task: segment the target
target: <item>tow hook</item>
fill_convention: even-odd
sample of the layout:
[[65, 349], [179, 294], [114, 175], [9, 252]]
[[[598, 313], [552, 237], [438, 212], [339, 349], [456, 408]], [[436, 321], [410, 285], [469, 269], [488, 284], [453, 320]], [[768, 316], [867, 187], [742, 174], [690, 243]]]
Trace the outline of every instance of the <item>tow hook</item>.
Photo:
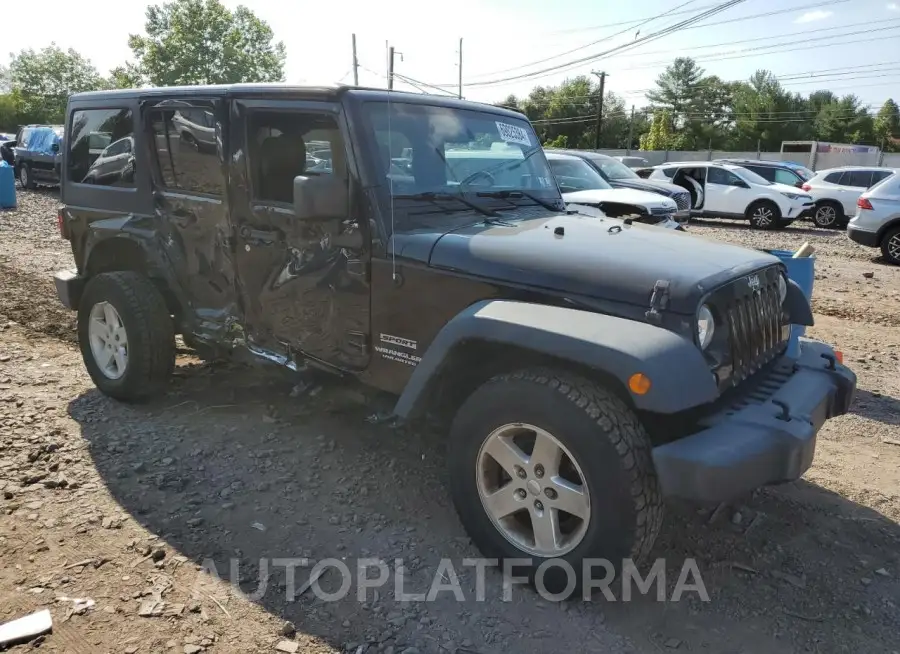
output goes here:
[[827, 370], [836, 370], [836, 357], [830, 354], [826, 353], [822, 353], [820, 356], [825, 359], [828, 363]]
[[791, 420], [790, 412], [789, 407], [787, 403], [781, 400], [775, 399], [771, 399], [772, 403], [777, 406], [781, 409], [781, 414], [775, 417], [778, 419], [786, 422]]

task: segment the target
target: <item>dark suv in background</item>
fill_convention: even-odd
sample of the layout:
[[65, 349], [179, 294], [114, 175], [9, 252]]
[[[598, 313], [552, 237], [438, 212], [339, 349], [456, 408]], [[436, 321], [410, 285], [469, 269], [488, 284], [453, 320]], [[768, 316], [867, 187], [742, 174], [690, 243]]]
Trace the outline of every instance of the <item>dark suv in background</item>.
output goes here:
[[60, 145], [64, 129], [62, 125], [29, 125], [21, 127], [16, 138], [16, 144], [14, 150], [14, 166], [16, 175], [23, 188], [32, 189], [39, 183], [57, 184], [60, 182], [61, 150]]
[[613, 188], [628, 188], [656, 193], [673, 199], [676, 203], [678, 212], [691, 209], [691, 201], [689, 193], [679, 185], [653, 180], [643, 179], [636, 174], [634, 170], [613, 157], [590, 151], [570, 150], [561, 150], [561, 152], [581, 158], [594, 168]]

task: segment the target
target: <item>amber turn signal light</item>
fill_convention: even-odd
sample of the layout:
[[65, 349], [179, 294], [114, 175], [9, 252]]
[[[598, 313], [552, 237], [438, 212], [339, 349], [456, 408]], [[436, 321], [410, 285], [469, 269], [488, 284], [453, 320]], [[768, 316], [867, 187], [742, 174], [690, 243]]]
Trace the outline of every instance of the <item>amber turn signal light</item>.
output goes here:
[[837, 361], [842, 365], [843, 365], [843, 352], [841, 351], [835, 351], [835, 356]]
[[635, 373], [629, 378], [628, 383], [629, 388], [635, 395], [645, 395], [651, 389], [651, 380], [645, 375], [641, 373]]

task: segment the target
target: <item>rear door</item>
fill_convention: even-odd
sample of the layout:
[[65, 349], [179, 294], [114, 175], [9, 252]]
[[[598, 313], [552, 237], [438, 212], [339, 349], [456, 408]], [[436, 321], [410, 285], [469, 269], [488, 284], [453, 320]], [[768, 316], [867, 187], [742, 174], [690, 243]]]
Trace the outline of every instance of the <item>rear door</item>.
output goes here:
[[230, 138], [243, 146], [232, 146], [232, 151], [244, 153], [242, 158], [232, 158], [230, 200], [245, 331], [254, 344], [274, 354], [292, 359], [310, 358], [342, 369], [361, 370], [367, 365], [369, 357], [369, 283], [370, 235], [368, 222], [360, 220], [356, 197], [351, 192], [345, 221], [297, 220], [293, 208], [293, 183], [296, 176], [335, 175], [353, 188], [356, 175], [344, 118], [337, 103], [321, 101], [235, 100]]
[[841, 180], [840, 200], [843, 206], [845, 215], [852, 215], [855, 213], [857, 200], [862, 193], [872, 185], [872, 170], [852, 170], [843, 172]]
[[226, 179], [222, 148], [198, 150], [180, 131], [176, 114], [180, 111], [208, 111], [216, 117], [216, 132], [220, 134], [227, 118], [227, 108], [224, 99], [215, 97], [182, 99], [178, 97], [153, 99], [142, 106], [144, 129], [148, 136], [153, 182], [153, 204], [156, 215], [162, 218], [159, 223], [162, 239], [172, 267], [186, 295], [200, 331], [223, 331], [237, 313], [235, 276], [225, 193]]

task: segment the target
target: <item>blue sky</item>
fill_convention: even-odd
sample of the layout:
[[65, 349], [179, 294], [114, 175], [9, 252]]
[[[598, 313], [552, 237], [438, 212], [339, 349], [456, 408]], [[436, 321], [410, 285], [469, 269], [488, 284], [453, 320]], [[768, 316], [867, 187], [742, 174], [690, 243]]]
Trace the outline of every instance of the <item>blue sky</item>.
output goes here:
[[[396, 72], [429, 84], [452, 84], [457, 80], [458, 40], [463, 37], [463, 83], [493, 81], [563, 63], [633, 41], [638, 28], [643, 37], [717, 4], [717, 0], [645, 0], [641, 3], [605, 0], [454, 0], [450, 2], [339, 0], [317, 3], [283, 0], [223, 0], [230, 8], [243, 3], [268, 22], [287, 47], [287, 81], [296, 83], [351, 82], [351, 33], [357, 33], [361, 85], [384, 86], [387, 40], [403, 55], [396, 60]], [[748, 0], [693, 27], [639, 46], [632, 50], [533, 79], [517, 80], [489, 86], [463, 86], [465, 98], [495, 102], [510, 93], [525, 95], [535, 84], [555, 84], [570, 76], [601, 69], [608, 71], [607, 88], [623, 95], [629, 104], [643, 105], [643, 95], [668, 62], [676, 56], [695, 56], [709, 73], [728, 79], [744, 79], [760, 67], [791, 78], [784, 85], [799, 93], [826, 87], [840, 94], [854, 92], [867, 104], [880, 105], [888, 96], [900, 100], [900, 0]], [[78, 49], [103, 72], [128, 59], [127, 34], [142, 31], [146, 2], [135, 0], [94, 0], [87, 5], [66, 0], [43, 0], [41, 8], [56, 20], [38, 30], [6, 30], [2, 43], [6, 51], [43, 47], [51, 42]], [[666, 11], [671, 15], [638, 25]], [[734, 20], [770, 12], [782, 12], [774, 15]], [[548, 59], [568, 50], [576, 51], [558, 58]], [[546, 63], [525, 66], [543, 59]]]

